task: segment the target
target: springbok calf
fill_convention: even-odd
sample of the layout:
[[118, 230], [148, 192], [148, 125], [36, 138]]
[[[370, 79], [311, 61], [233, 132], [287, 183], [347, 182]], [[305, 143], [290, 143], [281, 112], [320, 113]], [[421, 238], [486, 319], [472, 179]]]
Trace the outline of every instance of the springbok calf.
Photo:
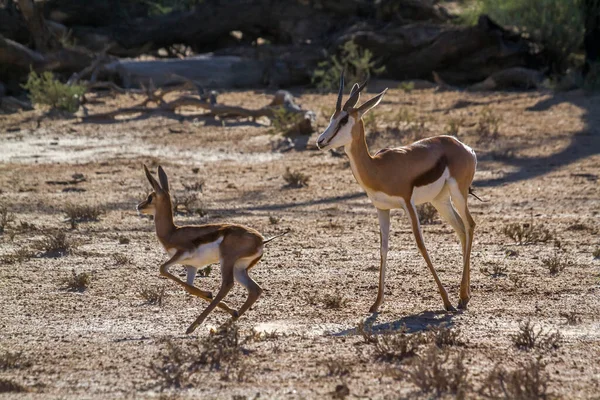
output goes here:
[[390, 209], [403, 208], [409, 217], [416, 243], [432, 274], [447, 311], [455, 311], [433, 266], [423, 241], [420, 224], [415, 205], [430, 202], [444, 219], [454, 228], [461, 241], [463, 257], [463, 269], [458, 308], [466, 309], [470, 296], [470, 256], [475, 224], [469, 212], [467, 199], [476, 168], [476, 155], [472, 149], [455, 138], [448, 136], [438, 136], [424, 139], [404, 147], [382, 149], [373, 156], [369, 152], [365, 139], [363, 116], [380, 102], [387, 89], [358, 107], [355, 107], [366, 84], [354, 84], [349, 98], [342, 108], [344, 78], [342, 74], [336, 109], [326, 130], [318, 137], [317, 146], [324, 150], [343, 146], [349, 158], [353, 174], [377, 209], [380, 228], [380, 274], [377, 298], [369, 312], [377, 312], [383, 298], [390, 226]]
[[[139, 213], [154, 216], [156, 232], [159, 241], [171, 258], [160, 266], [160, 274], [182, 286], [187, 292], [210, 302], [208, 306], [188, 328], [186, 333], [192, 333], [205, 319], [214, 308], [218, 307], [230, 313], [233, 319], [236, 319], [249, 309], [262, 293], [262, 289], [248, 274], [249, 270], [259, 262], [263, 254], [263, 245], [281, 235], [265, 240], [262, 235], [253, 229], [236, 224], [214, 224], [187, 226], [175, 226], [173, 219], [172, 203], [170, 196], [168, 178], [162, 167], [158, 167], [159, 184], [144, 164], [144, 171], [154, 191], [148, 195], [147, 199], [136, 206]], [[220, 261], [222, 282], [219, 291], [215, 297], [209, 292], [198, 289], [193, 284], [198, 269]], [[232, 309], [222, 301], [234, 285], [234, 280], [243, 285], [248, 291], [247, 299], [238, 312]], [[187, 269], [187, 283], [181, 280], [169, 272], [169, 267], [175, 264], [185, 265]]]

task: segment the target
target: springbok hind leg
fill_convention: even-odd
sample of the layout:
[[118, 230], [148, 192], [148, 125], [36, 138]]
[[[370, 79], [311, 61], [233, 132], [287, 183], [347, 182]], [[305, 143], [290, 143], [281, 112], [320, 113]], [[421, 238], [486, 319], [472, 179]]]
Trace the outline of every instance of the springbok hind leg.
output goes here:
[[466, 309], [471, 296], [470, 291], [470, 257], [472, 246], [472, 242], [474, 233], [475, 223], [468, 209], [467, 199], [468, 193], [468, 189], [461, 191], [456, 182], [450, 182], [449, 185], [452, 199], [457, 211], [460, 216], [465, 227], [465, 242], [463, 254], [463, 271], [461, 283], [459, 302], [458, 307], [461, 309]]
[[[188, 334], [192, 333], [197, 327], [203, 323], [206, 318], [215, 307], [217, 307], [226, 296], [232, 288], [234, 284], [233, 272], [234, 262], [230, 260], [222, 260], [221, 265], [221, 276], [222, 280], [220, 290], [212, 301], [201, 314], [189, 327], [186, 332]], [[233, 311], [232, 316], [237, 319], [237, 311]]]
[[238, 312], [238, 317], [242, 316], [256, 301], [262, 293], [262, 289], [249, 275], [249, 270], [261, 260], [262, 254], [249, 261], [246, 260], [236, 263], [234, 270], [234, 279], [247, 289], [248, 293], [247, 299]]
[[[170, 272], [169, 269], [172, 265], [177, 264], [177, 261], [181, 255], [180, 253], [176, 253], [171, 259], [164, 263], [160, 267], [160, 274], [165, 277], [175, 282], [184, 288], [187, 292], [204, 300], [211, 302], [213, 299], [211, 293], [202, 290], [181, 280]], [[225, 302], [221, 302], [217, 306], [227, 312], [233, 316], [237, 315], [237, 312], [229, 307]]]

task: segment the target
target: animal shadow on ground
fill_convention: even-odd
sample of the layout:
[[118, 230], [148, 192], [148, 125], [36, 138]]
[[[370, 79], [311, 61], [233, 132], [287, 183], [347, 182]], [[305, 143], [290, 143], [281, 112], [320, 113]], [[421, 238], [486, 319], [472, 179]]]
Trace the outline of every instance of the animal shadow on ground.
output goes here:
[[[397, 320], [389, 322], [384, 322], [379, 324], [375, 324], [380, 313], [375, 313], [364, 320], [364, 326], [369, 328], [369, 332], [373, 334], [382, 334], [402, 330], [407, 333], [415, 333], [424, 331], [431, 327], [435, 327], [445, 323], [449, 328], [453, 325], [452, 320], [455, 314], [444, 311], [424, 311], [419, 313], [405, 316]], [[355, 328], [347, 329], [336, 333], [332, 333], [332, 336], [347, 336], [359, 334], [356, 327]]]

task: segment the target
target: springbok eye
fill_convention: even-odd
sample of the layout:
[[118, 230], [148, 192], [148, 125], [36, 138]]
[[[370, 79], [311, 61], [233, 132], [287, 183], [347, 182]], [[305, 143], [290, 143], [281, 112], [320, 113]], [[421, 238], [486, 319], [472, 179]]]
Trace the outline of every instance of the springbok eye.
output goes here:
[[152, 200], [152, 195], [149, 195], [147, 200], [148, 204], [151, 204]]
[[347, 114], [341, 119], [339, 124], [341, 125], [345, 125], [348, 121], [348, 119], [349, 115]]

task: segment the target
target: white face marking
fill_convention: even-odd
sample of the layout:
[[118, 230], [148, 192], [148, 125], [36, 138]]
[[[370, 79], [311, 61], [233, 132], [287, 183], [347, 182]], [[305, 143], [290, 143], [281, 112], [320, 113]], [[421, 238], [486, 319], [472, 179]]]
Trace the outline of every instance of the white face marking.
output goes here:
[[437, 197], [443, 188], [445, 183], [451, 175], [447, 167], [443, 173], [436, 181], [424, 186], [419, 187], [415, 187], [412, 194], [411, 201], [416, 205], [422, 204], [428, 202], [430, 202]]
[[345, 146], [352, 141], [352, 134], [351, 136], [352, 127], [355, 123], [355, 120], [346, 112], [343, 110], [337, 118], [332, 118], [329, 125], [319, 137], [317, 143], [320, 149], [325, 150]]

